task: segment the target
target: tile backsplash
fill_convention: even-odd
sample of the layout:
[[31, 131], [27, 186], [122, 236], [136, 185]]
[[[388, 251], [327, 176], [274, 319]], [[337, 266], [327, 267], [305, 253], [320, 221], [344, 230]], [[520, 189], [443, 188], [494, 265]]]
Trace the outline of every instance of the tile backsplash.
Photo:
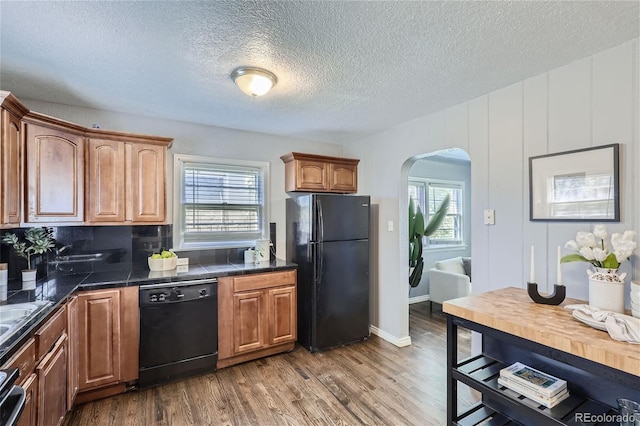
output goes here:
[[[67, 226], [51, 227], [56, 243], [55, 248], [46, 254], [32, 256], [32, 261], [38, 270], [37, 279], [50, 275], [64, 275], [123, 270], [144, 271], [148, 270], [147, 258], [152, 254], [158, 252], [163, 248], [170, 249], [173, 243], [173, 225], [138, 225], [134, 226]], [[188, 257], [191, 264], [210, 264], [243, 263], [243, 253], [248, 247], [234, 248], [180, 251], [178, 257]], [[22, 270], [27, 268], [27, 261], [17, 255], [11, 247], [0, 243], [0, 263], [9, 263], [9, 279], [20, 279]], [[0, 230], [0, 235], [10, 232], [16, 233], [21, 240], [26, 228]], [[275, 248], [276, 224], [270, 223], [270, 238]], [[272, 261], [276, 253], [272, 249]]]
[[[56, 241], [56, 248], [45, 254], [32, 256], [32, 262], [38, 267], [38, 279], [51, 274], [72, 274], [109, 271], [116, 269], [147, 269], [147, 256], [164, 248], [172, 248], [172, 225], [137, 225], [135, 226], [69, 226], [51, 227]], [[19, 279], [22, 270], [27, 268], [27, 261], [17, 255], [11, 247], [0, 244], [0, 262], [9, 263], [9, 279]], [[21, 239], [26, 228], [19, 228], [1, 231], [2, 235], [7, 232], [16, 233]]]

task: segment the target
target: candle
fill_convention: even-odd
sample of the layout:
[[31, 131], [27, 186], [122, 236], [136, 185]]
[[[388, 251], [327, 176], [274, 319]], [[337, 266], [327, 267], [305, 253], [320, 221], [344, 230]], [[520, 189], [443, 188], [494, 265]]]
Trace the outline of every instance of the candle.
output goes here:
[[534, 247], [532, 244], [530, 254], [530, 277], [529, 282], [531, 283], [535, 283], [535, 276], [534, 272], [535, 268], [534, 263]]
[[561, 261], [561, 247], [559, 244], [557, 247], [557, 283], [558, 285], [562, 285], [562, 280]]

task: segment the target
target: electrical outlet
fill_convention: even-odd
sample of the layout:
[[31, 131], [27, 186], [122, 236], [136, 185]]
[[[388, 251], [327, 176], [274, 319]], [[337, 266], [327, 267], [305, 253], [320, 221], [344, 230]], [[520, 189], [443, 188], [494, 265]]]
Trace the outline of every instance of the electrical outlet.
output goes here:
[[392, 220], [388, 221], [388, 230], [389, 232], [393, 232], [394, 228], [394, 224]]
[[484, 224], [487, 225], [495, 225], [495, 210], [493, 209], [487, 209], [485, 210], [484, 211]]

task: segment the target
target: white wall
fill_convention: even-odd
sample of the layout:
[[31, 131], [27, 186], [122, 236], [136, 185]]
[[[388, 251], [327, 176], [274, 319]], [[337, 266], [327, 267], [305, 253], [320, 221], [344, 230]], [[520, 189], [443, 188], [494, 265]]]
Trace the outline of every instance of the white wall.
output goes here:
[[410, 290], [410, 302], [425, 300], [425, 296], [429, 294], [429, 275], [428, 270], [434, 266], [436, 261], [459, 256], [471, 256], [471, 195], [472, 191], [471, 182], [470, 161], [450, 159], [440, 156], [430, 156], [418, 160], [413, 164], [409, 172], [410, 177], [437, 179], [464, 182], [464, 196], [463, 205], [464, 213], [463, 236], [464, 245], [460, 247], [440, 248], [423, 248], [424, 269], [422, 277], [418, 286]]
[[[98, 123], [102, 129], [162, 136], [175, 138], [169, 152], [167, 162], [169, 174], [172, 170], [174, 153], [266, 162], [270, 163], [270, 190], [269, 222], [275, 222], [277, 230], [277, 242], [276, 253], [279, 258], [285, 259], [285, 200], [288, 196], [284, 191], [284, 166], [279, 156], [294, 151], [339, 156], [343, 154], [341, 145], [316, 143], [293, 138], [286, 138], [263, 134], [170, 120], [152, 118], [92, 109], [81, 108], [20, 98], [29, 109], [89, 127]], [[172, 187], [173, 179], [169, 178], [167, 186], [169, 194], [168, 211], [172, 213]]]
[[[556, 247], [575, 237], [576, 231], [589, 229], [592, 224], [530, 222], [528, 206], [528, 157], [543, 154], [614, 143], [620, 143], [621, 222], [608, 225], [609, 232], [619, 232], [629, 229], [640, 231], [640, 190], [639, 101], [640, 97], [638, 63], [640, 52], [639, 39], [621, 45], [445, 110], [404, 124], [345, 146], [345, 155], [361, 158], [360, 190], [371, 195], [379, 210], [379, 257], [377, 261], [377, 304], [372, 315], [374, 330], [400, 346], [410, 342], [408, 331], [407, 251], [406, 186], [407, 172], [414, 156], [452, 147], [464, 149], [471, 156], [473, 288], [474, 294], [510, 286], [524, 288], [529, 272], [529, 247], [536, 246], [536, 278], [543, 290], [554, 284], [556, 273]], [[569, 297], [587, 299], [588, 293], [585, 263], [563, 264], [564, 279]], [[635, 279], [640, 279], [640, 262], [637, 255], [621, 269], [631, 272]], [[488, 208], [496, 209], [496, 225], [482, 225], [482, 211]], [[388, 220], [400, 224], [391, 232], [387, 231]]]

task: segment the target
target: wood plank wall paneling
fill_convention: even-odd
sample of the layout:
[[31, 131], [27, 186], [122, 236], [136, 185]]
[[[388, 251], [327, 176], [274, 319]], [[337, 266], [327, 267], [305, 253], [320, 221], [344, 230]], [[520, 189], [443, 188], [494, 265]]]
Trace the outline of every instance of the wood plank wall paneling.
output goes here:
[[[241, 364], [196, 377], [141, 391], [115, 396], [76, 407], [64, 422], [68, 426], [91, 424], [110, 425], [238, 425], [375, 424], [442, 425], [446, 418], [446, 321], [439, 307], [430, 312], [428, 302], [411, 305], [410, 326], [413, 346], [399, 348], [375, 336], [364, 342], [312, 355], [300, 346], [291, 352]], [[468, 388], [460, 392], [462, 405], [470, 405], [478, 401], [480, 395]], [[459, 334], [460, 357], [468, 355], [471, 335], [467, 332]]]

